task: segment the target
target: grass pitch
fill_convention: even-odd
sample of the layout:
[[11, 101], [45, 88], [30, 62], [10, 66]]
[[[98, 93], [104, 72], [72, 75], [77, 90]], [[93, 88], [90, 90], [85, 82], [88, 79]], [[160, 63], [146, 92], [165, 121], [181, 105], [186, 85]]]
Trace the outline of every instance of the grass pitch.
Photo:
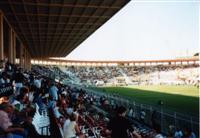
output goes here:
[[199, 112], [199, 90], [197, 87], [191, 86], [178, 86], [158, 85], [148, 85], [144, 86], [136, 86], [116, 87], [101, 87], [91, 88], [100, 92], [101, 92], [113, 94], [117, 94], [123, 97], [128, 98], [139, 103], [146, 104], [159, 107], [158, 103], [161, 99], [163, 102], [163, 106], [162, 104], [163, 109], [171, 110], [189, 115], [191, 115], [198, 116]]

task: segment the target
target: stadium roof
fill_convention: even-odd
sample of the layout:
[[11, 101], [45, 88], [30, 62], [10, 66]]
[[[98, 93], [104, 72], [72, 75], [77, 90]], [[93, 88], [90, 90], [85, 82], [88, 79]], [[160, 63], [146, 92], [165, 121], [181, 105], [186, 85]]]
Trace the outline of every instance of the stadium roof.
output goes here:
[[5, 16], [9, 23], [13, 27], [19, 38], [27, 47], [31, 54], [32, 58], [61, 57], [63, 57], [70, 53], [75, 48], [108, 20], [125, 5], [130, 1], [128, 0], [0, 0], [0, 8], [4, 12]]

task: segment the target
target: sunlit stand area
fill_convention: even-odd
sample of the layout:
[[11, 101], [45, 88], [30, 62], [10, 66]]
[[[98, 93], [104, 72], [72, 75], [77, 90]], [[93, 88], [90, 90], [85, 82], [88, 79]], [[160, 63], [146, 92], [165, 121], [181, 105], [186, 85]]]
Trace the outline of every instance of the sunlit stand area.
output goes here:
[[[73, 77], [78, 78], [73, 82], [73, 78], [71, 82], [80, 85], [90, 86], [107, 86], [111, 85], [112, 86], [122, 85], [145, 84], [193, 84], [198, 85], [198, 69], [199, 61], [198, 56], [194, 56], [183, 59], [160, 60], [140, 61], [81, 61], [59, 60], [52, 59], [46, 60], [31, 60], [32, 65], [38, 65], [45, 66], [53, 70], [58, 70], [57, 72], [61, 71], [69, 76], [71, 76], [67, 78]], [[64, 81], [59, 79], [58, 79], [60, 81]]]

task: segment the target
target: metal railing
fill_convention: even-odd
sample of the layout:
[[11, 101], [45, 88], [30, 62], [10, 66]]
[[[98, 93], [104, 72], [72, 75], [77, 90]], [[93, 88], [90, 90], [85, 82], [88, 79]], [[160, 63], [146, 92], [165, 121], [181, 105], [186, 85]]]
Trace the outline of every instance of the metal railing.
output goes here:
[[133, 115], [132, 113], [133, 118], [140, 120], [142, 110], [143, 111], [145, 112], [144, 123], [150, 126], [152, 126], [152, 116], [154, 111], [156, 111], [158, 121], [161, 126], [162, 132], [165, 132], [163, 133], [168, 134], [169, 130], [169, 127], [174, 127], [174, 128], [178, 127], [181, 129], [183, 129], [187, 127], [191, 128], [193, 132], [197, 135], [198, 138], [199, 134], [199, 118], [197, 117], [187, 115], [180, 113], [167, 110], [165, 110], [162, 106], [158, 107], [150, 106], [152, 105], [142, 104], [137, 102], [129, 99], [114, 95], [110, 94], [107, 94], [102, 92], [98, 92], [94, 90], [86, 89], [87, 92], [91, 94], [93, 94], [100, 97], [103, 96], [110, 102], [108, 103], [113, 103], [117, 105], [122, 105], [127, 107], [128, 108], [132, 108], [133, 110]]

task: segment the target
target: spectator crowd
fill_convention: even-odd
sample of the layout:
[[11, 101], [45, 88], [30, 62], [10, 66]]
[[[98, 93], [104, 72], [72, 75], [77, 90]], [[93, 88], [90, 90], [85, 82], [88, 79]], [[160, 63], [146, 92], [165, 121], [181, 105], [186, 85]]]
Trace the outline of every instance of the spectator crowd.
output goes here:
[[[70, 74], [63, 73], [59, 68], [55, 67], [34, 66], [32, 71], [25, 71], [17, 66], [6, 62], [6, 63], [2, 61], [0, 84], [1, 89], [0, 96], [0, 137], [5, 138], [39, 138], [52, 137], [75, 138], [77, 137], [82, 138], [88, 137], [93, 138], [98, 138], [102, 137], [107, 138], [126, 138], [130, 137], [137, 138], [160, 138], [165, 137], [161, 131], [160, 124], [156, 123], [151, 126], [146, 126], [130, 117], [131, 110], [124, 106], [112, 103], [110, 104], [105, 97], [100, 96], [89, 93], [85, 90], [76, 86], [63, 84], [59, 80], [57, 83], [56, 79], [61, 80], [67, 77], [70, 77]], [[114, 77], [122, 77], [131, 76], [129, 69], [117, 67], [100, 67], [96, 68], [92, 67], [85, 67], [81, 68], [75, 67], [69, 67], [68, 70], [80, 78], [80, 82], [91, 81], [91, 83], [96, 83], [92, 80], [99, 80], [108, 81]], [[173, 135], [168, 135], [171, 137], [195, 138], [195, 134], [191, 130], [187, 129], [183, 132], [178, 131]], [[46, 134], [42, 133], [39, 129], [44, 127], [47, 128]], [[37, 119], [41, 116], [43, 116], [42, 120]], [[139, 74], [143, 71], [138, 70]], [[147, 71], [144, 67], [144, 73]]]

